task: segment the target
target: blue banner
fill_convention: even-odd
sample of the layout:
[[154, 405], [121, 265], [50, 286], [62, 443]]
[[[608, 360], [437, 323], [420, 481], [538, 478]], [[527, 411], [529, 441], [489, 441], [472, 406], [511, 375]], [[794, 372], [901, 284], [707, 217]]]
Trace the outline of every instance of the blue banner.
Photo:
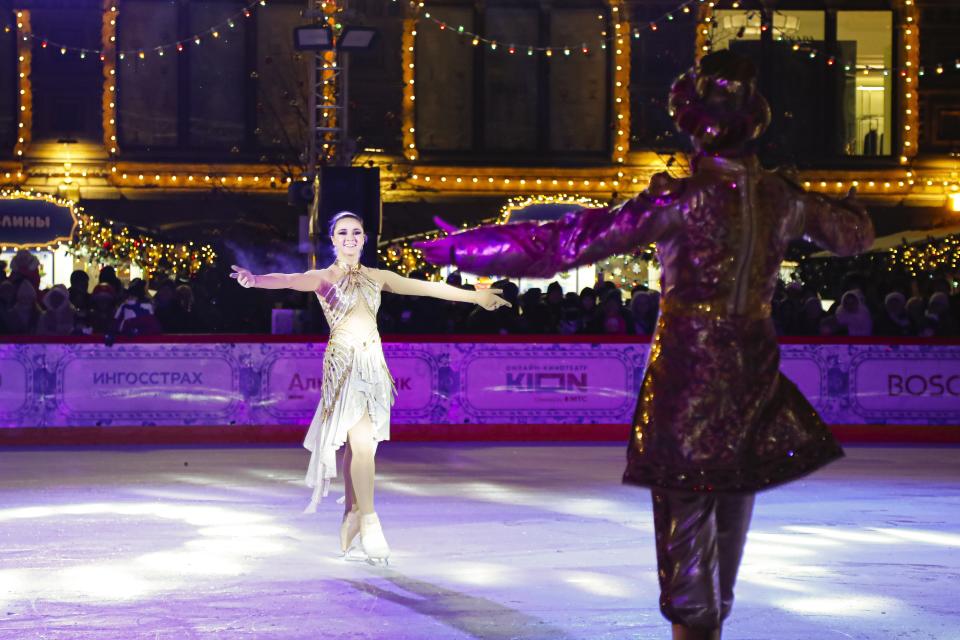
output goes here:
[[71, 207], [40, 197], [22, 197], [0, 198], [0, 246], [29, 248], [42, 247], [72, 240], [77, 224], [77, 219]]

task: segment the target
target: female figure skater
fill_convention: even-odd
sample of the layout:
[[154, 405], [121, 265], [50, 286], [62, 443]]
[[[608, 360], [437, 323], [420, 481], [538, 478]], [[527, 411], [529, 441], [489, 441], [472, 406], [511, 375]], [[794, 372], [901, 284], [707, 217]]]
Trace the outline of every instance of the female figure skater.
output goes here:
[[345, 510], [340, 533], [341, 551], [346, 554], [359, 533], [362, 549], [370, 560], [387, 562], [389, 551], [374, 505], [374, 458], [378, 443], [389, 438], [389, 414], [395, 389], [383, 355], [376, 320], [382, 290], [404, 295], [427, 296], [458, 302], [473, 302], [489, 310], [510, 304], [496, 295], [501, 290], [492, 289], [472, 291], [459, 289], [443, 283], [409, 279], [389, 271], [369, 268], [359, 264], [365, 237], [361, 216], [347, 210], [334, 215], [329, 230], [336, 260], [328, 267], [303, 273], [254, 275], [248, 270], [234, 265], [232, 276], [242, 286], [315, 292], [331, 330], [323, 360], [322, 397], [303, 444], [312, 453], [305, 481], [314, 491], [306, 512], [315, 512], [320, 499], [327, 495], [331, 479], [336, 477], [336, 452], [346, 441], [349, 445], [344, 453]]
[[660, 173], [645, 192], [617, 207], [582, 210], [541, 226], [529, 223], [476, 228], [420, 245], [428, 261], [455, 265], [464, 272], [522, 276], [547, 276], [655, 242], [662, 271], [660, 314], [633, 422], [624, 482], [652, 488], [662, 614], [673, 623], [673, 640], [717, 640], [733, 604], [734, 585], [750, 521], [755, 493], [796, 479], [843, 455], [831, 432], [792, 382], [779, 373], [779, 350], [769, 307], [788, 242], [803, 236], [842, 256], [866, 251], [874, 240], [873, 224], [866, 210], [851, 196], [841, 201], [805, 192], [784, 175], [761, 168], [752, 143], [769, 125], [769, 106], [757, 89], [755, 68], [750, 61], [726, 50], [706, 56], [672, 86], [670, 106], [677, 128], [690, 136], [696, 150], [691, 175], [679, 180]]

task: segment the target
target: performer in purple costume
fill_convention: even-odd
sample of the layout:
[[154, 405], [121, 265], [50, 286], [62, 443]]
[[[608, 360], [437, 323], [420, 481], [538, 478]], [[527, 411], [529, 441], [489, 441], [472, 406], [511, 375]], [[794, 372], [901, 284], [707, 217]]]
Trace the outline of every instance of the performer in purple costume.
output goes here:
[[652, 488], [662, 614], [673, 623], [674, 639], [716, 639], [732, 607], [734, 585], [757, 491], [795, 480], [842, 456], [842, 448], [797, 387], [779, 372], [779, 348], [771, 317], [771, 301], [785, 249], [792, 240], [804, 237], [837, 254], [847, 256], [867, 250], [874, 238], [871, 219], [852, 194], [841, 201], [806, 192], [784, 174], [762, 169], [751, 144], [769, 126], [769, 107], [756, 88], [756, 70], [750, 61], [726, 51], [711, 54], [677, 80], [671, 89], [670, 110], [678, 128], [692, 137], [696, 150], [689, 178], [654, 175], [647, 191], [616, 207], [581, 210], [549, 224], [526, 223], [478, 228], [419, 245], [430, 262], [452, 264], [469, 273], [544, 277], [655, 243], [662, 272], [661, 311], [635, 413], [623, 482]]

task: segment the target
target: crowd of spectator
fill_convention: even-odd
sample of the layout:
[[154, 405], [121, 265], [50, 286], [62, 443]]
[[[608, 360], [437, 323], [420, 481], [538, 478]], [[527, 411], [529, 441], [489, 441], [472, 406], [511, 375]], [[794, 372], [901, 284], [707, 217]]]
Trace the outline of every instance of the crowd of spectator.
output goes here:
[[[41, 291], [38, 259], [23, 250], [7, 265], [0, 261], [0, 334], [54, 336], [87, 335], [142, 335], [210, 333], [270, 333], [272, 310], [287, 309], [297, 318], [290, 326], [294, 332], [323, 333], [327, 330], [318, 306], [311, 296], [300, 292], [243, 290], [216, 268], [205, 268], [188, 281], [178, 281], [159, 273], [149, 282], [135, 278], [125, 286], [112, 267], [103, 267], [95, 284], [84, 270], [72, 272], [69, 288], [60, 284]], [[516, 283], [504, 279], [493, 284], [512, 305], [491, 312], [471, 304], [384, 294], [378, 321], [382, 334], [525, 334], [651, 335], [656, 325], [659, 308], [659, 292], [640, 285], [625, 290], [606, 280], [578, 291], [564, 292], [558, 282], [520, 292]], [[868, 336], [901, 337], [960, 336], [960, 297], [947, 277], [929, 278], [922, 289], [915, 280], [880, 279], [849, 273], [836, 288], [843, 293], [835, 300], [823, 300], [815, 287], [797, 281], [779, 284], [771, 306], [777, 333], [790, 336]], [[447, 277], [449, 284], [470, 289], [456, 272]], [[426, 278], [423, 272], [413, 272], [409, 277]]]
[[[550, 283], [546, 290], [534, 287], [521, 293], [516, 283], [502, 279], [492, 284], [512, 306], [489, 311], [475, 305], [449, 302], [435, 299], [385, 296], [378, 319], [382, 332], [404, 334], [426, 333], [447, 334], [561, 334], [649, 335], [655, 327], [659, 305], [659, 293], [641, 285], [626, 292], [608, 281], [598, 283], [593, 287], [585, 287], [579, 292], [564, 292], [558, 282]], [[461, 275], [455, 272], [448, 277], [447, 284], [472, 289], [472, 285], [461, 285]], [[409, 277], [426, 278], [424, 274], [414, 271]]]
[[0, 261], [0, 335], [80, 336], [85, 335], [121, 335], [136, 336], [169, 333], [215, 333], [227, 331], [264, 331], [264, 325], [253, 320], [254, 310], [245, 310], [242, 297], [226, 276], [213, 269], [205, 269], [188, 281], [179, 282], [161, 274], [149, 282], [134, 277], [125, 287], [111, 266], [101, 268], [95, 283], [85, 271], [77, 270], [70, 275], [70, 286], [57, 285], [41, 290], [38, 259], [27, 251], [19, 251], [8, 264]]
[[825, 303], [814, 288], [795, 281], [779, 287], [773, 301], [773, 319], [780, 335], [806, 336], [948, 337], [960, 336], [960, 292], [955, 292], [950, 277], [943, 275], [916, 280], [891, 275], [867, 277], [855, 272], [842, 277], [839, 299]]

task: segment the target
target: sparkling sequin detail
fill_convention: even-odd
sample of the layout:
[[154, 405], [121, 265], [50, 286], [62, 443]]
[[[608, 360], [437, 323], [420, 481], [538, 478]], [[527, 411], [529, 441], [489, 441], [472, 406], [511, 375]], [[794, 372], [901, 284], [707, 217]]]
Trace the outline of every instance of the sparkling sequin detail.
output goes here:
[[[324, 355], [321, 398], [303, 445], [312, 452], [305, 483], [314, 490], [307, 512], [315, 511], [320, 499], [327, 495], [331, 480], [336, 477], [336, 451], [347, 441], [347, 431], [367, 413], [374, 425], [374, 437], [377, 442], [389, 439], [390, 410], [396, 390], [384, 358], [379, 336], [375, 328], [375, 318], [380, 303], [381, 285], [359, 267], [340, 265], [345, 274], [335, 283], [322, 285], [316, 292], [331, 330]], [[372, 332], [362, 338], [350, 332], [348, 318], [354, 313], [368, 314], [374, 325]]]

